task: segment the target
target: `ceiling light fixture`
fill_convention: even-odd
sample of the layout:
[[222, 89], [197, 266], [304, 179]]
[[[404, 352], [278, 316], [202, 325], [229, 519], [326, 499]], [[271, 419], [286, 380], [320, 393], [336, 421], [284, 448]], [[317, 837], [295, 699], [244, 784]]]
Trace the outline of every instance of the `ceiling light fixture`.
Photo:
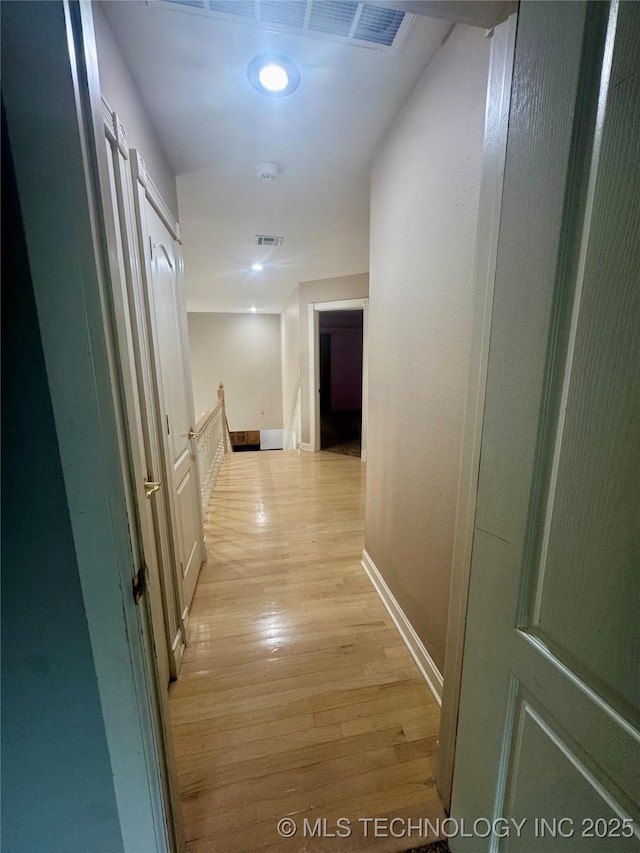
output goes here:
[[262, 67], [259, 73], [258, 78], [261, 85], [271, 93], [280, 93], [287, 87], [289, 80], [287, 72], [282, 66], [275, 64], [269, 64]]
[[251, 306], [249, 310], [251, 313], [255, 313], [257, 312], [257, 308], [255, 306]]
[[255, 272], [259, 272], [263, 270], [264, 268], [262, 263], [258, 262], [251, 264], [251, 270]]
[[250, 84], [260, 93], [272, 97], [282, 97], [292, 94], [299, 86], [301, 79], [300, 72], [294, 63], [285, 56], [279, 55], [264, 54], [254, 58], [248, 66], [247, 73]]

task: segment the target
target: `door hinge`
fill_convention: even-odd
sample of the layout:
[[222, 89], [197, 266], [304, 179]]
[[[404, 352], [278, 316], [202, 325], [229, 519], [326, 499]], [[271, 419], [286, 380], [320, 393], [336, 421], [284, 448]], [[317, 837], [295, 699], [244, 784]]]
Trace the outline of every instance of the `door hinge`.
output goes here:
[[133, 588], [133, 597], [136, 604], [139, 603], [146, 589], [146, 564], [143, 562], [133, 578], [132, 586]]

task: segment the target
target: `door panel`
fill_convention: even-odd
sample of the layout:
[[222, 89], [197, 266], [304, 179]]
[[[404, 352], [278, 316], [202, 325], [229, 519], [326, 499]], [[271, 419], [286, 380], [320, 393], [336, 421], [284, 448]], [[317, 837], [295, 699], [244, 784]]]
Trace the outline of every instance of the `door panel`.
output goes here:
[[[640, 4], [524, 3], [520, 6], [491, 337], [452, 807], [453, 817], [527, 819], [521, 837], [457, 838], [450, 841], [452, 851], [623, 851], [640, 849], [640, 646], [639, 642], [640, 376], [640, 240], [640, 133]], [[566, 823], [544, 834], [535, 818]]]
[[[638, 140], [640, 118], [638, 80], [627, 67], [628, 79], [611, 83], [597, 166], [597, 181], [591, 207], [591, 225], [584, 251], [582, 274], [571, 311], [568, 350], [562, 378], [554, 390], [560, 397], [561, 413], [550, 444], [551, 469], [536, 569], [536, 580], [530, 591], [528, 629], [555, 648], [561, 660], [571, 663], [593, 687], [601, 683], [617, 710], [638, 702], [638, 662], [640, 658], [640, 636], [637, 623], [638, 544], [637, 511], [640, 504], [640, 482], [630, 456], [633, 446], [640, 453], [640, 409], [638, 393], [640, 353], [640, 289], [638, 285], [638, 180], [632, 176], [633, 161], [640, 155]], [[620, 73], [622, 45], [618, 37], [613, 74]], [[621, 27], [629, 26], [631, 15], [621, 8]], [[611, 649], [627, 649], [629, 653], [612, 659]], [[581, 566], [578, 573], [567, 568]]]
[[193, 408], [191, 387], [188, 383], [187, 347], [183, 335], [182, 315], [184, 311], [179, 278], [180, 262], [172, 235], [149, 201], [145, 201], [146, 219], [149, 239], [150, 271], [153, 311], [155, 316], [156, 346], [164, 407], [163, 425], [166, 429], [169, 466], [175, 518], [176, 545], [183, 593], [184, 619], [192, 600], [201, 563], [201, 515], [196, 467], [197, 463], [189, 433], [193, 424]]
[[193, 509], [193, 495], [197, 488], [189, 469], [185, 477], [176, 490], [177, 500], [177, 507], [185, 550], [182, 564], [183, 582], [185, 590], [185, 603], [190, 603], [197, 580], [200, 567], [200, 556], [198, 530]]
[[[578, 837], [583, 849], [597, 846], [598, 853], [631, 853], [637, 849], [637, 839], [623, 835], [629, 833], [623, 822], [624, 817], [611, 801], [609, 795], [599, 782], [590, 760], [564, 729], [554, 729], [553, 725], [527, 696], [520, 695], [516, 714], [511, 774], [507, 784], [505, 818], [520, 821], [523, 815], [534, 814], [532, 831], [516, 836], [503, 845], [511, 853], [528, 853], [531, 849], [531, 836], [538, 837], [546, 850], [564, 853], [571, 838]], [[563, 814], [544, 823], [539, 818], [536, 827], [536, 816], [555, 815], [558, 801], [562, 802]], [[542, 776], [545, 785], [539, 784]]]

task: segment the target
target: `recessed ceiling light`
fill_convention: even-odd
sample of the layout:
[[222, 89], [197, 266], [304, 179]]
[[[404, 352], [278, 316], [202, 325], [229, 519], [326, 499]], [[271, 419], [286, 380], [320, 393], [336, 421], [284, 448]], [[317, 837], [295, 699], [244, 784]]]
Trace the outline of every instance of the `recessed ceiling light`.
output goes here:
[[301, 78], [299, 70], [294, 63], [285, 56], [279, 55], [264, 54], [254, 58], [248, 66], [247, 75], [252, 86], [260, 93], [272, 97], [280, 97], [290, 95], [298, 88]]
[[258, 78], [261, 85], [270, 92], [275, 93], [279, 93], [283, 91], [288, 84], [289, 80], [288, 74], [284, 68], [277, 64], [274, 63], [263, 66], [259, 72]]
[[256, 313], [257, 312], [257, 308], [254, 306], [253, 306], [248, 310], [252, 313]]
[[251, 269], [256, 272], [261, 272], [264, 268], [262, 263], [256, 262], [251, 265]]

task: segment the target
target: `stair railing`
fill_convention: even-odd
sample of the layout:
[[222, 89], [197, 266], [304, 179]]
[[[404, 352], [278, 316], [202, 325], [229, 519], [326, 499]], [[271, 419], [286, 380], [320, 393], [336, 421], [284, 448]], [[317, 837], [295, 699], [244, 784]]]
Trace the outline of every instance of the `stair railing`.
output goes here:
[[224, 387], [223, 383], [219, 382], [217, 391], [218, 401], [214, 408], [204, 413], [196, 425], [192, 435], [198, 441], [197, 450], [198, 464], [201, 488], [201, 502], [203, 513], [207, 510], [212, 493], [218, 478], [220, 469], [224, 456], [232, 450], [226, 413]]

